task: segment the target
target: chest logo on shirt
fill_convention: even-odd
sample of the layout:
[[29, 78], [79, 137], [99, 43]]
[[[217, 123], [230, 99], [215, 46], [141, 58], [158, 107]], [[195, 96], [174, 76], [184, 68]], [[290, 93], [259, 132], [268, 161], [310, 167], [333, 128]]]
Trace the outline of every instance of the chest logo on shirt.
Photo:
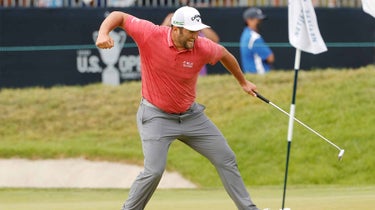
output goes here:
[[183, 61], [182, 65], [184, 66], [182, 67], [189, 68], [193, 68], [194, 63], [192, 62], [187, 61]]

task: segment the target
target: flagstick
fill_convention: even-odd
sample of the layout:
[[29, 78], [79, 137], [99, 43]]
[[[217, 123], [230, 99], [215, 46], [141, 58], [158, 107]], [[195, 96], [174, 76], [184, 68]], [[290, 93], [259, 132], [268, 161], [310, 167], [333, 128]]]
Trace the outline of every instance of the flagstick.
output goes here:
[[283, 197], [282, 202], [282, 206], [281, 210], [284, 210], [285, 198], [286, 194], [287, 180], [288, 175], [289, 161], [293, 132], [293, 128], [295, 111], [296, 89], [297, 90], [298, 71], [300, 67], [301, 51], [301, 50], [296, 48], [295, 63], [294, 67], [295, 71], [294, 82], [293, 89], [292, 102], [290, 108], [290, 112], [289, 123], [287, 141], [288, 139], [287, 149], [286, 166], [285, 170], [284, 183]]

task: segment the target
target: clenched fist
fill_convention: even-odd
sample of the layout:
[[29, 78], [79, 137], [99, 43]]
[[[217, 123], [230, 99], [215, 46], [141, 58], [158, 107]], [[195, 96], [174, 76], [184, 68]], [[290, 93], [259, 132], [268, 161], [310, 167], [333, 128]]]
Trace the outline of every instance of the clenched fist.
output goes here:
[[100, 34], [100, 32], [96, 41], [96, 46], [99, 48], [104, 49], [108, 49], [113, 47], [114, 45], [114, 40], [108, 35]]

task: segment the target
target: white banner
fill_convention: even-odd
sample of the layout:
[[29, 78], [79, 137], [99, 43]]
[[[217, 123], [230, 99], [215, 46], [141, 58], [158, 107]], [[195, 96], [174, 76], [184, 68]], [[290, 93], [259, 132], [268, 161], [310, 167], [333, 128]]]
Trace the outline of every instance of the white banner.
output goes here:
[[288, 9], [288, 19], [289, 37], [289, 41], [292, 46], [305, 52], [314, 54], [318, 54], [327, 51], [327, 48], [324, 41], [321, 36], [318, 25], [316, 16], [311, 0], [289, 0]]
[[375, 18], [375, 0], [362, 0], [362, 4], [363, 10], [367, 13], [371, 15]]

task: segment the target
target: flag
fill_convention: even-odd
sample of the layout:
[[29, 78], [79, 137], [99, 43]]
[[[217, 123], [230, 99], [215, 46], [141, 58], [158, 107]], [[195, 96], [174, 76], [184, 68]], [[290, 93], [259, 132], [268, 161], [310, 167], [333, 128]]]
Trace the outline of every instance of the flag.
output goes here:
[[363, 10], [367, 13], [371, 15], [375, 18], [375, 1], [373, 0], [362, 0], [362, 4]]
[[318, 54], [327, 51], [327, 48], [324, 41], [321, 36], [318, 25], [316, 16], [311, 0], [289, 0], [288, 5], [288, 23], [289, 41], [292, 46], [303, 51], [314, 54]]

